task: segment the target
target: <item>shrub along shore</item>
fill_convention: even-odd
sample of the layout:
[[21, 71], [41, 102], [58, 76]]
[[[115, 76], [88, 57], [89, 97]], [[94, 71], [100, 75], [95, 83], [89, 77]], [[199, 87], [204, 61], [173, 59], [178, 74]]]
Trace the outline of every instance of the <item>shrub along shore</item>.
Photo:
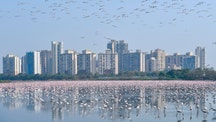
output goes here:
[[39, 74], [35, 75], [21, 74], [15, 76], [9, 75], [0, 74], [0, 83], [3, 83], [13, 81], [37, 81], [56, 80], [216, 80], [216, 71], [215, 71], [211, 69], [203, 69], [205, 70], [197, 69], [192, 71], [186, 70], [188, 69], [184, 69], [182, 70], [175, 70], [156, 72], [147, 73], [145, 72], [124, 72], [117, 74], [119, 75], [109, 74], [102, 75], [96, 74], [90, 74], [82, 72], [83, 73], [79, 73], [76, 75], [63, 75], [59, 74], [53, 75], [48, 75], [44, 74], [40, 75]]

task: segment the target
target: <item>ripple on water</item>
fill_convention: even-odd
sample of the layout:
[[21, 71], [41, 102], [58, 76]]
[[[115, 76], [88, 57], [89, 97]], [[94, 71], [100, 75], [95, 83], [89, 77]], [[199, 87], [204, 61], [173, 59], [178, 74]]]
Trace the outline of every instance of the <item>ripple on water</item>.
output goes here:
[[[114, 121], [112, 120], [120, 121], [137, 121], [135, 122], [144, 121], [189, 121], [193, 122], [202, 120], [205, 121], [211, 121], [215, 120], [216, 96], [215, 82], [209, 81], [48, 81], [46, 82], [43, 81], [39, 82], [18, 82], [4, 83], [0, 84], [0, 99], [1, 107], [5, 108], [0, 110], [0, 114], [8, 113], [15, 118], [20, 117], [19, 113], [28, 114], [27, 118], [29, 119], [41, 121], [72, 121], [70, 120], [79, 121]], [[13, 121], [7, 116], [3, 116], [2, 120]], [[19, 112], [15, 111], [19, 108]]]

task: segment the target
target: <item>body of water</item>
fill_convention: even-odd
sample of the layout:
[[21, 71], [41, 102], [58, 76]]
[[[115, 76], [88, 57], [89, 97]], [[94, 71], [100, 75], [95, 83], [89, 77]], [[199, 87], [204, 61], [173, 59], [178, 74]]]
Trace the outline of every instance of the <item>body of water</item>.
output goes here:
[[44, 82], [24, 82], [4, 83], [0, 84], [0, 122], [57, 122], [69, 122], [73, 121], [86, 122], [94, 122], [98, 121], [103, 122], [116, 122], [120, 121], [123, 122], [141, 122], [145, 121], [160, 122], [209, 122], [216, 121], [216, 82], [206, 81], [48, 81]]

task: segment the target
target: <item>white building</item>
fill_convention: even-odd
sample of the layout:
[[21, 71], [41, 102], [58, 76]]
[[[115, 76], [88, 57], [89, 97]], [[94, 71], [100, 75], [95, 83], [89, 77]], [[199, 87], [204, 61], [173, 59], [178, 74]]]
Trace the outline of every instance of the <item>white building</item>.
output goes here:
[[78, 64], [78, 73], [85, 73], [89, 74], [87, 73], [95, 74], [96, 72], [96, 54], [92, 52], [89, 50], [84, 50], [83, 49], [82, 54], [78, 54], [78, 62], [77, 60]]
[[99, 69], [99, 74], [103, 75], [104, 74], [116, 74], [117, 76], [118, 72], [118, 54], [116, 53], [112, 53], [111, 50], [106, 50], [106, 53], [99, 53], [98, 56], [98, 60], [99, 66], [98, 71]]
[[[146, 72], [162, 71], [164, 71], [166, 67], [166, 55], [165, 51], [160, 49], [155, 49], [157, 50], [151, 51], [151, 53], [146, 56]], [[154, 66], [151, 66], [152, 65]]]
[[51, 42], [51, 46], [52, 50], [51, 48], [52, 60], [52, 74], [58, 74], [59, 72], [59, 57], [61, 53], [62, 55], [63, 51], [63, 42], [57, 42], [53, 41]]
[[70, 50], [66, 50], [64, 54], [61, 54], [59, 58], [60, 58], [59, 61], [60, 66], [59, 70], [60, 72], [58, 73], [62, 74], [73, 75], [77, 74], [77, 55], [75, 51]]
[[21, 73], [21, 61], [19, 57], [17, 56], [8, 54], [7, 56], [3, 57], [3, 74], [8, 75], [19, 75], [17, 74]]
[[198, 46], [195, 50], [195, 55], [199, 57], [197, 59], [198, 67], [199, 68], [204, 69], [205, 67], [205, 48], [199, 47]]

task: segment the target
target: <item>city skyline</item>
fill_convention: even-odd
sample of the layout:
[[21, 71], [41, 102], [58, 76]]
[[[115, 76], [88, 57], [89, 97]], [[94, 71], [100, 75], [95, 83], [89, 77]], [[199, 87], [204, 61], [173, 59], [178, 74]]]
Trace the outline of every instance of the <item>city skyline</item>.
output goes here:
[[[63, 0], [59, 1], [41, 0], [36, 1], [20, 0], [16, 0], [12, 1], [3, 1], [0, 7], [0, 28], [1, 34], [0, 39], [2, 43], [0, 46], [0, 58], [8, 54], [14, 54], [20, 57], [24, 55], [27, 52], [37, 50], [42, 50], [47, 49], [51, 51], [50, 42], [56, 40], [65, 42], [64, 49], [71, 49], [80, 52], [84, 49], [88, 49], [96, 53], [105, 52], [106, 44], [110, 39], [119, 40], [125, 40], [129, 45], [129, 50], [134, 50], [139, 49], [143, 51], [148, 51], [159, 48], [170, 54], [178, 52], [182, 54], [193, 51], [196, 46], [205, 47], [206, 53], [206, 65], [216, 68], [216, 58], [214, 55], [216, 45], [214, 45], [215, 39], [214, 29], [216, 28], [216, 20], [215, 9], [216, 1], [207, 0], [203, 1], [170, 0], [164, 1], [136, 0], [132, 1], [120, 0], [122, 1], [108, 0], [100, 0], [92, 1], [82, 0], [78, 1], [74, 0]], [[2, 60], [0, 60], [0, 73], [2, 73]]]
[[95, 53], [90, 50], [83, 49], [81, 53], [74, 50], [64, 50], [63, 48], [64, 46], [62, 42], [51, 41], [51, 50], [46, 49], [39, 51], [40, 50], [34, 51], [26, 52], [26, 54], [20, 58], [13, 54], [9, 54], [3, 57], [3, 74], [19, 75], [19, 73], [30, 74], [53, 74], [51, 75], [60, 74], [73, 75], [90, 73], [93, 74], [99, 73], [100, 75], [107, 74], [116, 74], [123, 72], [132, 72], [136, 71], [141, 72], [149, 72], [173, 70], [181, 69], [185, 69], [194, 70], [198, 68], [204, 69], [206, 60], [205, 57], [205, 48], [201, 47], [196, 47], [195, 53], [191, 52], [186, 52], [185, 54], [175, 53], [171, 55], [167, 54], [164, 50], [158, 48], [149, 52], [142, 52], [141, 50], [131, 51], [128, 50], [128, 43], [123, 40], [119, 41], [112, 40], [107, 43], [107, 49], [105, 49], [105, 53]]

